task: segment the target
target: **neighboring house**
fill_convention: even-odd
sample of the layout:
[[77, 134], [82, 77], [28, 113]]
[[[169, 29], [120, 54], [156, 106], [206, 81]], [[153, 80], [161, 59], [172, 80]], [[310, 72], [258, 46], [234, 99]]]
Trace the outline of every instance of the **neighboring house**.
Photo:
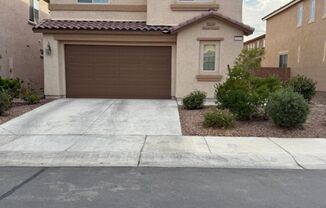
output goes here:
[[265, 48], [265, 39], [266, 35], [264, 35], [266, 34], [262, 35], [247, 41], [244, 44], [244, 48], [250, 49], [259, 48]]
[[48, 7], [48, 3], [42, 0], [1, 0], [0, 7], [0, 77], [15, 78], [17, 77], [21, 79], [26, 83], [30, 83], [35, 90], [38, 90], [43, 87], [43, 72], [42, 47], [42, 35], [33, 33], [32, 28], [36, 24], [42, 19], [49, 17]]
[[252, 34], [254, 29], [242, 23], [242, 0], [96, 0], [51, 0], [49, 6], [51, 14], [51, 18], [42, 22], [34, 28], [34, 32], [43, 33], [45, 73], [45, 92], [46, 96], [81, 98], [114, 98], [169, 99], [173, 97], [180, 98], [197, 89], [207, 92], [211, 99], [214, 95], [214, 85], [226, 79], [227, 65], [232, 65], [243, 46], [243, 36]]
[[263, 62], [263, 66], [268, 67], [273, 67], [277, 66], [285, 68], [290, 66], [293, 74], [293, 75], [300, 74], [307, 76], [317, 81], [317, 89], [320, 91], [326, 91], [326, 0], [294, 0], [263, 18], [263, 20], [267, 20], [266, 43], [266, 52], [265, 59]]

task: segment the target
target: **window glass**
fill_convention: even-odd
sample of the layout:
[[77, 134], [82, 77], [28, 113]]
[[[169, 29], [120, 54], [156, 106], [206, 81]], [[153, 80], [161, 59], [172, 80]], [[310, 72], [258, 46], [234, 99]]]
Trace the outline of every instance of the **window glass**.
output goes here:
[[303, 20], [303, 3], [300, 3], [298, 6], [297, 22], [297, 26], [302, 26]]
[[281, 54], [279, 58], [279, 67], [282, 68], [288, 68], [288, 54]]
[[315, 19], [315, 9], [316, 11], [315, 6], [315, 0], [310, 0], [310, 21], [314, 21]]
[[38, 23], [39, 21], [39, 0], [30, 0], [29, 16], [29, 20], [33, 22]]
[[216, 45], [214, 44], [206, 44], [205, 46], [204, 44], [203, 64], [203, 70], [206, 71], [215, 71], [216, 61]]

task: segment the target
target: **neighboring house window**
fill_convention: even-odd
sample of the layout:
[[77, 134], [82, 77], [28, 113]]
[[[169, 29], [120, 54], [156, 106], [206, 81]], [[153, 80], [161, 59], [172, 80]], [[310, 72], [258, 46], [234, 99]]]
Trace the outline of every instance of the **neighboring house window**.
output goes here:
[[78, 0], [78, 3], [95, 3], [99, 4], [104, 3], [109, 3], [109, 0]]
[[219, 63], [218, 65], [219, 55], [219, 43], [213, 42], [203, 42], [202, 45], [202, 56], [201, 60], [202, 64], [201, 63], [202, 67], [201, 67], [203, 71], [210, 72], [217, 71], [218, 69]]
[[39, 21], [39, 1], [41, 0], [30, 0], [29, 18], [30, 21], [36, 23], [40, 22]]
[[279, 57], [279, 67], [282, 68], [288, 68], [288, 54], [280, 54]]
[[310, 0], [310, 22], [315, 21], [315, 20], [316, 12], [315, 14], [316, 10], [315, 5], [315, 0]]
[[297, 21], [297, 26], [302, 26], [303, 20], [303, 11], [304, 11], [303, 7], [303, 3], [300, 3], [298, 6]]

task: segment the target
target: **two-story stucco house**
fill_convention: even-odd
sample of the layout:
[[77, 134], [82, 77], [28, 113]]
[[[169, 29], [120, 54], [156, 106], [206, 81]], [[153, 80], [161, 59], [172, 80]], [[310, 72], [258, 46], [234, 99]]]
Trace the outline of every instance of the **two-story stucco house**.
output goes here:
[[80, 98], [124, 98], [161, 99], [180, 98], [197, 89], [207, 92], [211, 99], [214, 95], [214, 85], [224, 80], [227, 74], [227, 65], [232, 65], [243, 46], [243, 36], [252, 34], [254, 29], [242, 23], [242, 0], [79, 0], [51, 0], [49, 7], [51, 14], [51, 18], [42, 22], [34, 28], [34, 32], [43, 33], [45, 74], [45, 93], [48, 96]]
[[265, 67], [291, 67], [292, 75], [301, 74], [309, 77], [317, 82], [317, 90], [322, 91], [326, 91], [326, 0], [292, 0], [290, 2], [264, 17], [263, 20], [267, 20], [265, 58], [262, 64]]
[[265, 48], [265, 41], [266, 35], [264, 34], [259, 36], [246, 41], [245, 43], [244, 41], [244, 48], [249, 49], [260, 49], [258, 48], [262, 49]]
[[32, 28], [41, 20], [45, 18], [49, 18], [48, 3], [43, 0], [1, 0], [0, 3], [0, 76], [7, 78], [19, 78], [25, 82], [30, 84], [36, 91], [43, 87], [43, 68], [42, 51], [43, 46], [42, 41], [42, 35], [33, 33]]

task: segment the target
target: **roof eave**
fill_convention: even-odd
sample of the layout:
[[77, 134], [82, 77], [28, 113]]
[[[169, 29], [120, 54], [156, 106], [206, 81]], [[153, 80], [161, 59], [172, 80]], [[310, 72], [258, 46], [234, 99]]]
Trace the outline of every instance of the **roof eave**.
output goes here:
[[262, 18], [262, 20], [266, 21], [267, 20], [273, 17], [286, 10], [290, 8], [298, 3], [302, 1], [303, 0], [294, 0], [290, 2], [274, 11]]
[[210, 18], [215, 18], [221, 21], [231, 25], [243, 31], [246, 36], [253, 34], [253, 31], [254, 33], [255, 29], [250, 27], [249, 26], [238, 23], [236, 23], [223, 17], [218, 15], [214, 12], [211, 12], [206, 15], [201, 15], [203, 16], [196, 19], [193, 21], [187, 21], [184, 23], [180, 25], [174, 27], [171, 31], [172, 35], [173, 34], [177, 33], [199, 22], [201, 22]]

